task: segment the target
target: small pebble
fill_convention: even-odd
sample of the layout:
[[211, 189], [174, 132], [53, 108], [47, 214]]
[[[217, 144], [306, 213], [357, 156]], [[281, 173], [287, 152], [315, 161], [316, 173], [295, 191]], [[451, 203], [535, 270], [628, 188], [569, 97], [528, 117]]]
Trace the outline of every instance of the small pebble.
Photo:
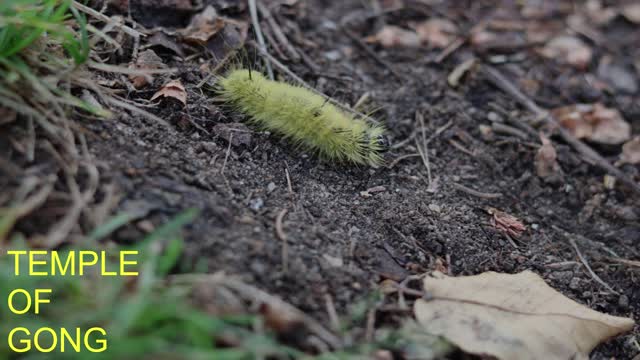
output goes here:
[[276, 188], [276, 187], [275, 183], [271, 182], [267, 185], [267, 192], [269, 193], [273, 192]]
[[255, 198], [257, 199], [252, 199], [249, 204], [250, 208], [255, 211], [256, 211], [260, 210], [263, 206], [264, 204], [264, 200], [261, 198]]

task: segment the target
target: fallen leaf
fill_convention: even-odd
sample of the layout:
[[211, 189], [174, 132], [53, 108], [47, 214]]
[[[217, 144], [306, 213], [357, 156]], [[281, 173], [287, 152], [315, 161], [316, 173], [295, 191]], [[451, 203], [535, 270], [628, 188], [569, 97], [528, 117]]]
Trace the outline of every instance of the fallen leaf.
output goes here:
[[580, 139], [584, 138], [597, 143], [615, 145], [620, 144], [630, 139], [631, 135], [631, 127], [623, 118], [618, 110], [606, 107], [599, 103], [594, 104], [579, 104], [557, 108], [552, 110], [552, 114], [556, 117], [561, 126], [570, 131], [576, 138]]
[[538, 150], [535, 157], [535, 162], [536, 174], [545, 181], [556, 182], [562, 178], [562, 171], [557, 161], [557, 153], [550, 140], [545, 135], [540, 135], [540, 139], [543, 145]]
[[588, 354], [600, 343], [610, 338], [633, 329], [635, 323], [632, 319], [612, 316], [597, 312], [566, 297], [546, 284], [542, 278], [529, 270], [516, 274], [504, 274], [489, 272], [474, 276], [450, 277], [437, 273], [424, 279], [424, 291], [431, 296], [429, 300], [419, 299], [415, 302], [414, 309], [417, 320], [427, 332], [444, 337], [468, 353], [484, 356], [492, 356], [502, 360], [515, 359], [523, 360], [544, 359], [588, 359]]
[[577, 37], [563, 35], [554, 38], [547, 43], [541, 51], [542, 55], [550, 59], [556, 60], [561, 63], [568, 64], [580, 69], [585, 69], [591, 61], [592, 57], [592, 49]]
[[148, 49], [140, 53], [137, 58], [135, 64], [130, 65], [129, 68], [137, 70], [141, 70], [141, 74], [133, 74], [128, 77], [132, 82], [133, 86], [137, 89], [142, 88], [154, 80], [151, 75], [147, 75], [143, 74], [144, 70], [154, 70], [167, 68], [162, 59], [152, 50]]
[[166, 34], [162, 31], [156, 31], [148, 40], [149, 45], [155, 46], [159, 46], [172, 51], [181, 57], [186, 57], [181, 47], [175, 42], [173, 38]]
[[186, 106], [187, 102], [187, 93], [185, 89], [180, 80], [173, 80], [163, 85], [163, 87], [152, 96], [151, 101], [152, 101], [162, 96], [166, 98], [169, 97], [176, 99], [182, 103]]
[[637, 136], [632, 139], [624, 144], [622, 147], [622, 152], [620, 156], [619, 164], [623, 164], [625, 163], [632, 164], [636, 164], [640, 163], [640, 136]]
[[188, 27], [179, 31], [179, 32], [183, 37], [186, 42], [199, 45], [205, 45], [211, 37], [212, 37], [225, 26], [225, 22], [222, 18], [218, 16], [217, 11], [211, 6], [207, 6], [201, 13], [194, 16], [191, 21]]
[[487, 212], [492, 216], [491, 223], [496, 229], [509, 235], [514, 237], [518, 237], [526, 230], [526, 226], [516, 217], [507, 213], [491, 207], [487, 207]]
[[412, 26], [418, 35], [419, 40], [424, 44], [436, 48], [444, 48], [456, 39], [456, 35], [458, 30], [455, 24], [448, 20], [444, 19], [432, 18]]
[[386, 25], [379, 32], [374, 35], [364, 38], [366, 42], [379, 44], [385, 48], [398, 47], [407, 47], [411, 48], [420, 46], [420, 39], [417, 33], [392, 25]]
[[631, 3], [627, 5], [622, 7], [620, 11], [623, 16], [628, 20], [636, 24], [640, 24], [640, 3]]

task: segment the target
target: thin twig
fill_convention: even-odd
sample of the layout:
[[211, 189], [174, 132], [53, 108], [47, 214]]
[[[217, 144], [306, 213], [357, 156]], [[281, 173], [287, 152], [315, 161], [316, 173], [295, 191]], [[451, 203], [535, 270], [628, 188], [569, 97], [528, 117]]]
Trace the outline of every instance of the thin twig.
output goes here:
[[282, 209], [279, 213], [276, 218], [275, 229], [276, 235], [282, 243], [282, 258], [283, 272], [288, 272], [288, 248], [287, 237], [283, 229], [283, 220], [286, 215], [288, 211], [287, 209]]
[[[265, 54], [268, 53], [263, 35], [261, 29], [258, 17], [258, 14], [256, 2], [258, 0], [248, 0], [249, 7], [252, 23], [257, 40], [260, 48], [260, 52]], [[274, 80], [274, 75], [273, 70], [271, 66], [270, 60], [268, 57], [264, 59], [267, 70], [267, 74], [271, 80]]]
[[404, 78], [388, 63], [384, 60], [363, 41], [355, 34], [350, 30], [346, 28], [343, 28], [345, 34], [351, 39], [358, 45], [369, 55], [377, 62], [388, 70], [399, 80], [404, 80]]
[[228, 147], [226, 152], [225, 157], [221, 171], [221, 174], [224, 175], [224, 173], [228, 159], [230, 155], [232, 142], [233, 138], [233, 132], [230, 132], [229, 137], [229, 141]]
[[269, 24], [277, 41], [283, 46], [291, 59], [296, 62], [300, 61], [300, 56], [294, 47], [290, 43], [268, 8], [268, 7], [259, 2], [257, 5], [259, 11]]
[[502, 193], [487, 193], [478, 191], [470, 188], [458, 183], [452, 182], [451, 185], [458, 190], [467, 193], [467, 194], [481, 198], [490, 199], [494, 199], [502, 197]]
[[89, 7], [77, 2], [78, 1], [73, 1], [73, 7], [94, 17], [108, 23], [115, 23], [116, 26], [120, 28], [126, 33], [134, 38], [138, 38], [146, 35], [128, 26], [123, 24], [119, 24], [110, 17], [103, 14]]
[[578, 257], [589, 273], [594, 280], [603, 286], [607, 289], [615, 294], [620, 294], [616, 291], [599, 277], [592, 269], [586, 259], [582, 254], [579, 249], [575, 241], [571, 235], [571, 234], [556, 226], [554, 224], [552, 227], [567, 239], [570, 243], [574, 249]]

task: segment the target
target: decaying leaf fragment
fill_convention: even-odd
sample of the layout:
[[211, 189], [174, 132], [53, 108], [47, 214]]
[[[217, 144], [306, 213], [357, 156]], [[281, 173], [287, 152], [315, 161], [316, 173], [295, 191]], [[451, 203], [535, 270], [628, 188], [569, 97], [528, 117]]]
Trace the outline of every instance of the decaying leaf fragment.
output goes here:
[[543, 56], [557, 61], [563, 63], [571, 65], [577, 68], [583, 69], [587, 67], [591, 61], [593, 53], [591, 47], [590, 47], [577, 37], [563, 35], [554, 38], [545, 45], [541, 52]]
[[594, 142], [603, 144], [616, 145], [629, 140], [631, 133], [631, 127], [625, 120], [617, 109], [608, 108], [599, 103], [594, 104], [579, 104], [552, 109], [552, 113], [560, 123], [560, 125], [568, 130], [578, 139], [585, 138]]
[[504, 233], [510, 236], [518, 237], [526, 230], [526, 226], [516, 217], [507, 213], [492, 207], [488, 207], [486, 210], [492, 216], [491, 223], [495, 228]]
[[374, 35], [365, 38], [366, 42], [379, 44], [385, 48], [400, 47], [406, 47], [411, 48], [420, 46], [420, 39], [417, 33], [392, 25], [387, 25]]
[[187, 104], [187, 93], [182, 83], [178, 80], [172, 80], [164, 85], [161, 89], [154, 94], [151, 99], [152, 101], [162, 96], [165, 97], [170, 97], [176, 99], [185, 105]]
[[424, 289], [433, 298], [429, 300], [418, 299], [414, 306], [414, 312], [419, 323], [430, 333], [444, 337], [468, 353], [493, 356], [503, 360], [514, 359], [525, 360], [532, 359], [588, 359], [588, 355], [596, 345], [610, 338], [633, 329], [635, 323], [632, 319], [612, 316], [597, 312], [566, 297], [546, 284], [542, 278], [529, 270], [514, 275], [489, 272], [474, 276], [458, 277], [448, 277], [440, 273], [424, 279]]
[[541, 178], [549, 182], [556, 182], [562, 179], [562, 171], [557, 161], [557, 153], [549, 138], [541, 134], [540, 138], [542, 145], [538, 150], [535, 157], [535, 164], [536, 174]]

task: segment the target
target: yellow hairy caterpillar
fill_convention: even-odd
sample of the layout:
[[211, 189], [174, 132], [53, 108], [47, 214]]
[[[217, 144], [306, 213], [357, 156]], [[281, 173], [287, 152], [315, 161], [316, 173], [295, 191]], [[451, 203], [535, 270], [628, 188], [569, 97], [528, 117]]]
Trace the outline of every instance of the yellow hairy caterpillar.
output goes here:
[[258, 72], [244, 69], [235, 69], [218, 80], [218, 90], [223, 101], [228, 102], [234, 110], [248, 116], [251, 124], [284, 137], [296, 145], [302, 147], [326, 160], [366, 165], [377, 165], [383, 162], [381, 154], [389, 147], [382, 126], [370, 124], [367, 118], [355, 117], [331, 104], [324, 98], [304, 88], [268, 79]]

